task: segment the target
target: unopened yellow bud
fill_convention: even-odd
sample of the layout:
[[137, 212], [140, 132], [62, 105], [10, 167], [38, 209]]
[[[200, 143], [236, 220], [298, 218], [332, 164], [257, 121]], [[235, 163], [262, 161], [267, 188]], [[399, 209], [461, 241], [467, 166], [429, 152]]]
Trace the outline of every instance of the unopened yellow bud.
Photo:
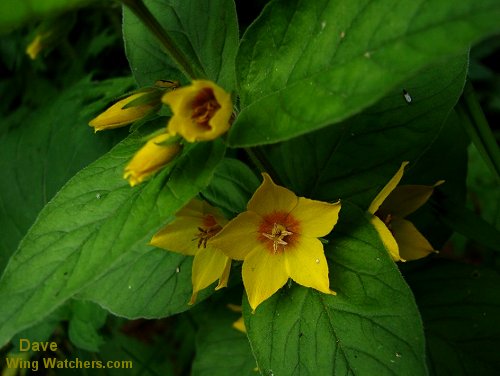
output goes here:
[[170, 134], [164, 133], [150, 139], [134, 156], [125, 169], [123, 178], [128, 179], [130, 184], [132, 187], [142, 182], [174, 159], [181, 149], [180, 143], [164, 144], [168, 139], [172, 137]]
[[51, 33], [45, 33], [41, 34], [37, 34], [31, 43], [27, 46], [26, 50], [26, 54], [31, 58], [29, 59], [35, 60], [39, 54], [45, 46], [45, 41], [50, 34]]
[[105, 111], [89, 122], [89, 125], [95, 129], [95, 132], [103, 130], [112, 129], [122, 127], [132, 123], [144, 117], [156, 107], [160, 102], [160, 96], [152, 96], [151, 100], [147, 100], [143, 103], [125, 108], [130, 103], [146, 95], [151, 96], [154, 90], [149, 91], [144, 91], [129, 96], [119, 101], [110, 107]]

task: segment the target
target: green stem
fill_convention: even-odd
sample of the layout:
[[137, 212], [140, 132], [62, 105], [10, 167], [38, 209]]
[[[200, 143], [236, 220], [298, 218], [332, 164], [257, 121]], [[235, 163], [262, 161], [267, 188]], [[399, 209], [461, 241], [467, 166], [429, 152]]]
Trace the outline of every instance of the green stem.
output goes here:
[[475, 95], [472, 85], [467, 81], [464, 91], [457, 107], [457, 111], [464, 120], [463, 124], [472, 141], [483, 157], [488, 166], [492, 169], [496, 176], [500, 179], [500, 149], [494, 136], [490, 128], [486, 118]]
[[170, 37], [164, 28], [160, 24], [158, 21], [144, 4], [142, 0], [121, 0], [123, 4], [127, 6], [158, 39], [172, 59], [172, 60], [176, 62], [183, 73], [190, 79], [203, 78], [206, 76], [200, 64], [196, 65], [191, 63], [184, 53], [179, 49], [174, 41]]
[[244, 148], [245, 151], [254, 165], [255, 165], [260, 172], [267, 172], [271, 177], [276, 184], [282, 185], [279, 177], [271, 164], [267, 160], [260, 150], [257, 148]]

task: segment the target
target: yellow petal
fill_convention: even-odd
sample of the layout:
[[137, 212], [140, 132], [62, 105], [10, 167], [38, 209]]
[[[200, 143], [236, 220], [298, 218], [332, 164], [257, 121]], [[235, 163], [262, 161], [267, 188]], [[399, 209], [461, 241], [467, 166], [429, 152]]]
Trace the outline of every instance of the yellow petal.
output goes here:
[[241, 316], [237, 321], [233, 322], [232, 326], [239, 331], [246, 334], [246, 327], [245, 325], [243, 316]]
[[310, 237], [321, 237], [329, 234], [337, 222], [341, 206], [340, 202], [334, 203], [333, 204], [300, 197], [297, 205], [290, 214], [297, 220], [300, 222], [300, 233]]
[[[215, 289], [216, 290], [218, 290], [222, 288], [227, 287], [227, 285], [229, 278], [231, 268], [231, 264], [232, 260], [230, 258], [226, 257], [225, 267], [224, 268], [223, 272], [219, 278], [219, 282]], [[220, 250], [219, 252], [223, 254]]]
[[273, 212], [278, 212], [289, 213], [297, 206], [298, 202], [297, 196], [289, 190], [275, 184], [267, 173], [263, 173], [263, 181], [249, 201], [247, 206], [248, 210], [255, 212], [263, 216], [270, 214]]
[[384, 222], [383, 222], [377, 217], [373, 215], [371, 218], [371, 222], [374, 227], [378, 233], [381, 240], [385, 247], [388, 251], [394, 261], [405, 261], [406, 259], [400, 257], [400, 250], [397, 242], [393, 235]]
[[381, 212], [390, 214], [398, 217], [403, 218], [412, 213], [425, 204], [432, 194], [435, 187], [444, 183], [444, 181], [438, 181], [435, 185], [431, 186], [419, 185], [404, 185], [396, 187], [389, 195], [380, 207]]
[[410, 221], [403, 219], [396, 218], [392, 220], [391, 225], [392, 231], [398, 244], [401, 257], [407, 260], [416, 260], [425, 257], [431, 253], [436, 252], [427, 240]]
[[150, 243], [151, 245], [168, 250], [187, 255], [195, 255], [198, 250], [198, 245], [199, 239], [197, 236], [199, 233], [199, 227], [205, 227], [204, 222], [208, 214], [213, 216], [217, 224], [221, 226], [225, 225], [227, 221], [223, 216], [220, 210], [199, 199], [195, 198], [176, 213], [176, 219], [171, 223], [167, 225], [154, 235]]
[[260, 216], [255, 213], [247, 211], [239, 214], [239, 215], [228, 223], [220, 232], [210, 239], [211, 246], [219, 249], [230, 258], [236, 260], [242, 260], [253, 250], [257, 248], [262, 247], [262, 243], [258, 239], [260, 234], [258, 233], [260, 223], [262, 219]]
[[250, 305], [254, 311], [263, 301], [270, 297], [284, 285], [288, 279], [288, 275], [286, 271], [284, 255], [282, 252], [273, 254], [262, 248], [253, 251], [245, 258], [242, 269], [243, 281]]
[[142, 182], [167, 164], [178, 154], [181, 149], [180, 144], [160, 145], [171, 137], [170, 134], [161, 134], [149, 140], [134, 156], [125, 169], [123, 179], [128, 179], [131, 186], [134, 186]]
[[[166, 93], [162, 99], [164, 103], [168, 104], [171, 108], [173, 115], [168, 124], [169, 131], [173, 134], [179, 134], [189, 142], [213, 140], [227, 131], [230, 126], [230, 120], [233, 112], [231, 96], [213, 82], [206, 80], [194, 80], [191, 85]], [[205, 125], [198, 124], [194, 119], [193, 113], [196, 100], [205, 90], [209, 90], [219, 107], [211, 116]]]
[[399, 169], [386, 185], [379, 193], [372, 202], [368, 209], [368, 213], [375, 214], [378, 209], [389, 195], [396, 187], [399, 183], [403, 175], [405, 167], [410, 163], [406, 161], [401, 164]]
[[192, 269], [192, 275], [193, 295], [190, 304], [195, 302], [197, 293], [210, 285], [218, 279], [222, 277], [226, 269], [228, 258], [220, 251], [208, 245], [206, 248], [201, 247], [194, 257]]
[[327, 294], [336, 294], [329, 289], [328, 265], [324, 253], [323, 245], [318, 239], [301, 235], [297, 243], [294, 247], [287, 247], [284, 252], [286, 263], [286, 269], [289, 276], [297, 283], [306, 287], [310, 287]]
[[105, 111], [89, 122], [89, 124], [96, 132], [103, 130], [112, 129], [124, 126], [134, 122], [144, 117], [145, 116], [156, 107], [157, 103], [146, 103], [139, 105], [130, 107], [123, 109], [126, 105], [146, 94], [151, 93], [148, 91], [142, 91], [144, 92], [137, 93], [119, 101], [110, 107]]
[[175, 252], [187, 255], [195, 255], [198, 250], [198, 240], [196, 237], [198, 233], [197, 229], [202, 223], [202, 219], [195, 217], [183, 217], [185, 216], [177, 218], [170, 224], [161, 229], [158, 233], [155, 234], [150, 242], [151, 245], [164, 249]]

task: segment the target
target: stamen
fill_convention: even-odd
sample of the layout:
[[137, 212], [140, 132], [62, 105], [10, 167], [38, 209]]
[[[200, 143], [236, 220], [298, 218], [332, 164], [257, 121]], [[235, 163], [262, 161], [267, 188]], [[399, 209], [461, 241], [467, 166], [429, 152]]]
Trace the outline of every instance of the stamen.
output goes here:
[[197, 228], [199, 232], [198, 234], [195, 234], [195, 238], [191, 240], [198, 240], [197, 248], [201, 248], [203, 245], [203, 248], [206, 248], [208, 240], [219, 232], [222, 228], [220, 225], [216, 224], [214, 225], [206, 228], [200, 227]]
[[193, 109], [191, 117], [198, 125], [211, 129], [209, 121], [213, 116], [216, 111], [220, 108], [220, 106], [215, 97], [212, 90], [209, 88], [203, 88], [200, 92], [195, 99], [192, 105], [192, 109]]
[[263, 236], [268, 239], [273, 241], [273, 249], [274, 253], [277, 253], [279, 244], [280, 245], [285, 246], [289, 244], [284, 239], [286, 236], [293, 235], [293, 233], [287, 230], [283, 225], [276, 223], [274, 223], [271, 232], [271, 234], [266, 233], [262, 233], [262, 237]]

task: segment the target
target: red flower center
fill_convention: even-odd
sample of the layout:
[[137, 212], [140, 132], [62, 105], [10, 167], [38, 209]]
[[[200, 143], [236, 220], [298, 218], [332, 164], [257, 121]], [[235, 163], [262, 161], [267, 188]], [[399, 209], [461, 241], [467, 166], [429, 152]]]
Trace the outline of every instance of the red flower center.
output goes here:
[[274, 254], [285, 251], [285, 247], [293, 247], [297, 240], [299, 235], [300, 226], [298, 221], [289, 213], [281, 212], [274, 212], [271, 214], [264, 216], [260, 224], [258, 240], [263, 243], [270, 252]]
[[210, 238], [217, 234], [222, 228], [216, 221], [212, 215], [208, 214], [203, 219], [202, 226], [198, 227], [198, 232], [193, 240], [197, 240], [198, 238], [198, 243], [197, 248], [202, 248], [200, 247], [206, 248], [207, 242]]
[[212, 129], [209, 123], [209, 121], [213, 116], [217, 110], [221, 107], [217, 101], [211, 88], [202, 88], [195, 98], [192, 104], [192, 112], [191, 117], [195, 123], [199, 125], [202, 128], [208, 131]]

